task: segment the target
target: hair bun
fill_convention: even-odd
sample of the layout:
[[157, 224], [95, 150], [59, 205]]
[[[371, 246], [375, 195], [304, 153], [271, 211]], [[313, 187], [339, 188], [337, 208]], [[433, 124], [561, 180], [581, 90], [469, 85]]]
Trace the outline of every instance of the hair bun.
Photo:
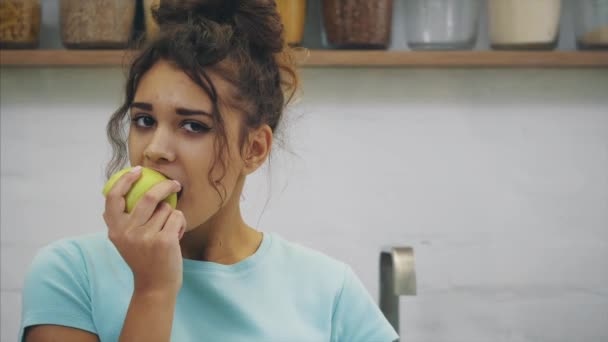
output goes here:
[[240, 34], [247, 37], [251, 47], [272, 53], [277, 53], [282, 51], [284, 46], [283, 30], [283, 26], [274, 0], [243, 0], [240, 4], [235, 19], [236, 27]]
[[245, 40], [255, 54], [277, 53], [283, 50], [283, 26], [274, 0], [161, 0], [159, 8], [153, 11], [155, 20], [161, 28], [168, 25], [190, 25], [207, 27], [208, 21], [229, 25], [233, 28], [235, 36]]
[[221, 24], [226, 23], [233, 23], [240, 4], [240, 0], [161, 0], [160, 5], [155, 12], [154, 16], [159, 26], [170, 24], [183, 24], [191, 22], [195, 23], [207, 19]]

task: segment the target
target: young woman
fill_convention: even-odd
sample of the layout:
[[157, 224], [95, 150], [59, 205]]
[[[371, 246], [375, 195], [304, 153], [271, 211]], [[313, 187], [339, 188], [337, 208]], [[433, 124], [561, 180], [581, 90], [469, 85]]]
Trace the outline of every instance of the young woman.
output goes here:
[[[149, 190], [131, 212], [126, 212], [124, 196], [142, 172], [138, 167], [121, 177], [107, 195], [103, 216], [108, 230], [100, 233], [60, 240], [41, 249], [30, 267], [25, 283], [20, 341], [36, 342], [51, 341], [254, 341], [277, 342], [311, 341], [386, 342], [398, 339], [397, 335], [350, 267], [321, 253], [287, 241], [275, 233], [261, 232], [245, 223], [241, 215], [239, 201], [246, 177], [257, 170], [267, 159], [285, 107], [298, 85], [295, 69], [284, 43], [282, 26], [273, 0], [187, 1], [164, 1], [154, 15], [161, 29], [158, 37], [147, 44], [132, 63], [126, 86], [126, 101], [109, 120], [108, 135], [115, 154], [108, 167], [108, 177], [124, 166], [124, 162], [157, 170], [170, 178]], [[178, 193], [178, 204], [175, 210], [161, 201], [172, 193]], [[122, 133], [128, 124], [128, 136]]]

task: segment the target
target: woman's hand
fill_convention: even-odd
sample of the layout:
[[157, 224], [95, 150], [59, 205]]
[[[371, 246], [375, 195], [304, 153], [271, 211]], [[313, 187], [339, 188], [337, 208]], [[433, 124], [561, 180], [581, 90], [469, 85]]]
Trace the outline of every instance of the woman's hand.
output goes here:
[[182, 256], [179, 242], [186, 227], [186, 221], [182, 212], [161, 201], [173, 192], [177, 192], [182, 188], [177, 181], [167, 180], [157, 184], [144, 194], [130, 214], [125, 211], [125, 201], [124, 197], [141, 174], [140, 168], [135, 168], [130, 172], [124, 174], [115, 184], [106, 196], [105, 209], [103, 216], [109, 230], [109, 238], [133, 272], [135, 292], [142, 293], [153, 293], [162, 292], [176, 295], [181, 287], [183, 278], [182, 267]]

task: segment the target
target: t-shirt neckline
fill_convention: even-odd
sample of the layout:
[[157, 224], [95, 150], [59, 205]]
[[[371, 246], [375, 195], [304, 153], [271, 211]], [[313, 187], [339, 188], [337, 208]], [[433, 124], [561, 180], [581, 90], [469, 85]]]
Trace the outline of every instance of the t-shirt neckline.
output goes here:
[[259, 265], [268, 253], [272, 244], [272, 234], [264, 232], [262, 232], [262, 240], [260, 245], [254, 253], [248, 257], [234, 264], [226, 265], [208, 261], [203, 261], [183, 258], [183, 272], [209, 272], [213, 273], [236, 274], [245, 272]]

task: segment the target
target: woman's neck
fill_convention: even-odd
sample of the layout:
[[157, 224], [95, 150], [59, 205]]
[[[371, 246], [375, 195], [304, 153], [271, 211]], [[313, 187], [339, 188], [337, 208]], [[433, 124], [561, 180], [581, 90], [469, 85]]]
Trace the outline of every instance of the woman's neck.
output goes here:
[[188, 232], [186, 232], [180, 242], [183, 257], [189, 259], [214, 262], [228, 265], [236, 263], [246, 258], [255, 253], [262, 241], [262, 233], [247, 225], [242, 218], [239, 205], [240, 191], [236, 191], [237, 196], [232, 196], [223, 208], [222, 208], [212, 217], [202, 225]]
[[262, 233], [257, 231], [254, 228], [247, 226], [243, 221], [234, 225], [216, 226], [212, 228], [204, 225], [184, 234], [180, 243], [183, 257], [189, 259], [214, 262], [227, 265], [236, 263], [255, 253], [261, 242], [262, 238]]

